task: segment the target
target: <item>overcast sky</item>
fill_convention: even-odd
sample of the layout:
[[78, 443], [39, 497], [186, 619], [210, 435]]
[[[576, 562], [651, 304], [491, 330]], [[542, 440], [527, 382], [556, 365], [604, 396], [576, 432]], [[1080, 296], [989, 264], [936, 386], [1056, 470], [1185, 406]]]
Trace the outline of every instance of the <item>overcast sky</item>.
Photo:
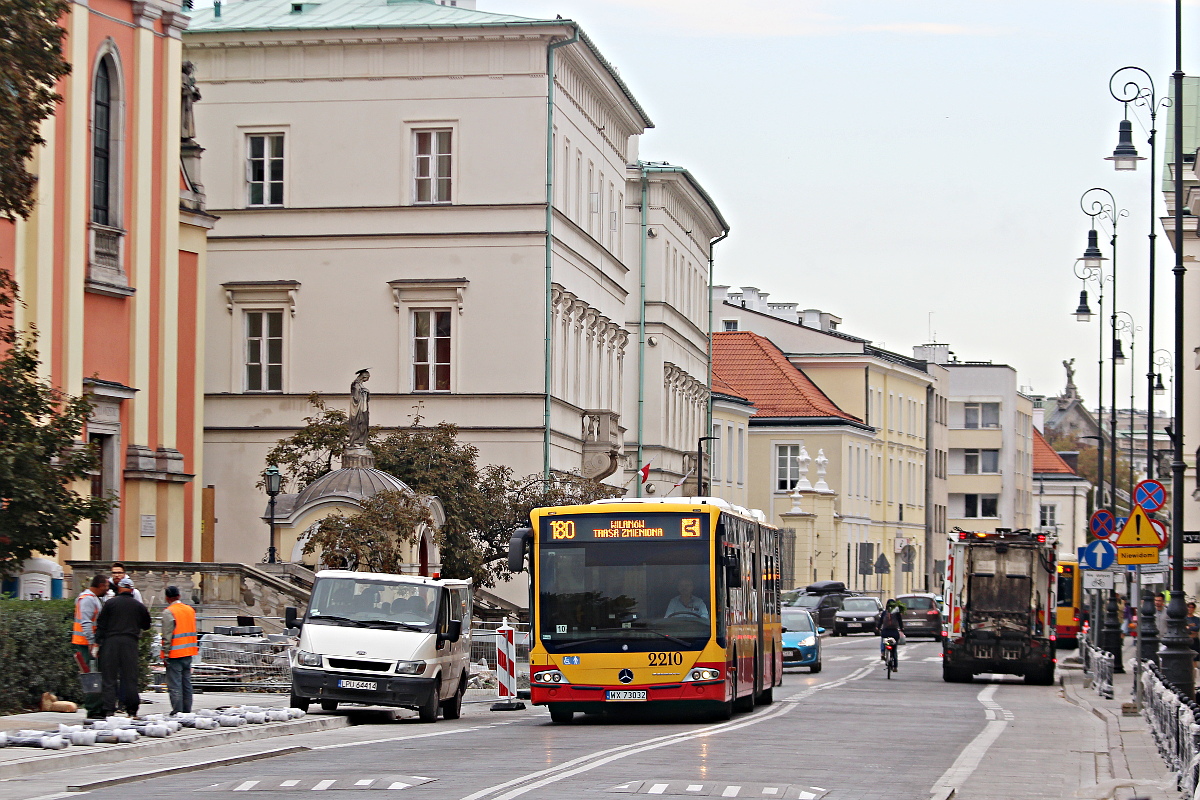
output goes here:
[[[1116, 173], [1104, 159], [1113, 150], [1122, 107], [1108, 95], [1109, 75], [1129, 63], [1147, 68], [1165, 96], [1173, 63], [1173, 3], [1168, 0], [757, 0], [478, 0], [480, 10], [578, 20], [628, 83], [658, 127], [642, 137], [642, 158], [687, 165], [708, 189], [733, 227], [731, 237], [717, 247], [716, 283], [757, 286], [775, 299], [830, 311], [844, 318], [843, 329], [905, 354], [933, 334], [965, 360], [991, 360], [1016, 366], [1021, 384], [1039, 393], [1055, 394], [1064, 387], [1063, 359], [1075, 357], [1081, 393], [1094, 406], [1099, 328], [1073, 320], [1080, 284], [1072, 269], [1086, 242], [1087, 220], [1079, 208], [1080, 195], [1094, 185], [1108, 188], [1131, 214], [1120, 222], [1118, 302], [1147, 326], [1148, 172]], [[1159, 238], [1159, 347], [1171, 343], [1170, 246]], [[1200, 7], [1185, 6], [1184, 24], [1196, 46], [1184, 59], [1185, 72], [1200, 66]], [[1127, 365], [1118, 374], [1120, 405], [1127, 406], [1131, 374]], [[1144, 376], [1146, 330], [1138, 332], [1137, 374]], [[1135, 122], [1135, 143], [1148, 156], [1144, 125]], [[1138, 377], [1137, 403], [1144, 408], [1143, 378]]]

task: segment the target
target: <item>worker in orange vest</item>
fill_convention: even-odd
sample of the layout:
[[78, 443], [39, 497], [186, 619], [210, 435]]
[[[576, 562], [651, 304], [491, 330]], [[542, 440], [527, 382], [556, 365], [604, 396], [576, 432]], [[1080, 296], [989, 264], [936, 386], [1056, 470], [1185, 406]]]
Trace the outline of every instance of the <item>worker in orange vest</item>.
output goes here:
[[165, 596], [169, 604], [162, 612], [162, 653], [166, 670], [168, 692], [173, 714], [191, 712], [193, 696], [191, 676], [192, 657], [199, 653], [195, 608], [180, 601], [180, 590], [175, 586], [167, 586]]
[[[102, 575], [95, 575], [92, 580], [90, 586], [78, 595], [75, 601], [75, 606], [72, 637], [72, 646], [76, 659], [84, 672], [96, 672], [96, 658], [97, 644], [95, 636], [95, 626], [103, 604], [102, 598], [106, 595], [109, 587], [107, 578]], [[83, 694], [83, 704], [89, 719], [99, 719], [104, 717], [101, 692]]]

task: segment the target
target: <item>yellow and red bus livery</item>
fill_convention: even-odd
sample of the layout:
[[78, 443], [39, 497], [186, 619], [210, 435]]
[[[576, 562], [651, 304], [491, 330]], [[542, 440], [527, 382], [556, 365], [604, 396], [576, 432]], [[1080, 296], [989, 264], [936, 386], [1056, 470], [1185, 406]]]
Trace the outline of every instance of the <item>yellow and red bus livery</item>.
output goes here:
[[510, 565], [514, 572], [530, 567], [531, 702], [548, 706], [554, 722], [569, 722], [575, 712], [593, 713], [636, 704], [676, 705], [705, 708], [719, 719], [773, 700], [773, 687], [782, 683], [782, 633], [779, 614], [779, 533], [762, 516], [711, 497], [603, 501], [585, 505], [534, 509], [531, 513], [532, 528], [516, 531], [510, 545]]

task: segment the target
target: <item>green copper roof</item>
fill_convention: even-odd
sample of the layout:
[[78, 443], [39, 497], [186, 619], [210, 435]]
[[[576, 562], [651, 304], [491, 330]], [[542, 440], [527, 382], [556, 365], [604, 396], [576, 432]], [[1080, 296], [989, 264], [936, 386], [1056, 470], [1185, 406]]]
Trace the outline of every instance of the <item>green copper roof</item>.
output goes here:
[[[1183, 149], [1186, 165], [1189, 157], [1200, 148], [1200, 77], [1183, 77]], [[1164, 145], [1160, 150], [1163, 166], [1163, 190], [1169, 192], [1174, 190], [1170, 167], [1174, 160], [1174, 108], [1168, 107], [1161, 112], [1160, 117], [1165, 116], [1167, 121]], [[1170, 96], [1174, 98], [1174, 82], [1170, 81]], [[1144, 156], [1149, 153], [1139, 153]]]
[[215, 7], [192, 10], [189, 32], [205, 32], [378, 28], [484, 26], [537, 23], [544, 21], [441, 4], [432, 0], [237, 0], [221, 3], [219, 17]]

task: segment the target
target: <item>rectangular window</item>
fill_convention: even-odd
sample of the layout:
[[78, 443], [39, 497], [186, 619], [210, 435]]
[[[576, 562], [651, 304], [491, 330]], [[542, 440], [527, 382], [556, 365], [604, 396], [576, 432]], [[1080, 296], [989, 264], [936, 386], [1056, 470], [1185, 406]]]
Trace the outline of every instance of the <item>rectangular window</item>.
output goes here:
[[977, 518], [979, 515], [979, 495], [975, 494], [964, 494], [964, 512], [963, 516], [967, 518]]
[[718, 424], [713, 424], [711, 436], [715, 437], [711, 440], [710, 458], [711, 482], [718, 482], [721, 478], [721, 435], [722, 425]]
[[964, 518], [998, 518], [998, 495], [989, 495], [968, 494], [964, 496]]
[[1049, 505], [1044, 504], [1040, 506], [1040, 527], [1054, 527], [1056, 524], [1056, 516], [1057, 506], [1053, 504]]
[[452, 134], [451, 129], [415, 130], [415, 184], [414, 197], [416, 203], [450, 203], [452, 199]]
[[418, 310], [413, 312], [413, 391], [451, 391], [451, 312], [447, 310]]
[[790, 491], [796, 487], [799, 477], [799, 467], [797, 460], [800, 454], [801, 445], [778, 445], [776, 449], [777, 462], [776, 469], [777, 482], [776, 491]]
[[246, 378], [245, 387], [248, 392], [282, 392], [283, 346], [283, 311], [252, 311], [246, 313]]
[[246, 164], [247, 206], [282, 206], [284, 202], [284, 133], [272, 133], [270, 134], [247, 134], [247, 160]]
[[737, 481], [738, 485], [743, 485], [745, 481], [745, 473], [744, 473], [746, 461], [745, 450], [745, 428], [739, 427], [737, 431]]
[[988, 428], [999, 428], [999, 403], [965, 403], [964, 408], [964, 427], [969, 429]]
[[727, 319], [722, 321], [724, 331], [729, 332], [739, 331], [739, 321], [736, 319]]

